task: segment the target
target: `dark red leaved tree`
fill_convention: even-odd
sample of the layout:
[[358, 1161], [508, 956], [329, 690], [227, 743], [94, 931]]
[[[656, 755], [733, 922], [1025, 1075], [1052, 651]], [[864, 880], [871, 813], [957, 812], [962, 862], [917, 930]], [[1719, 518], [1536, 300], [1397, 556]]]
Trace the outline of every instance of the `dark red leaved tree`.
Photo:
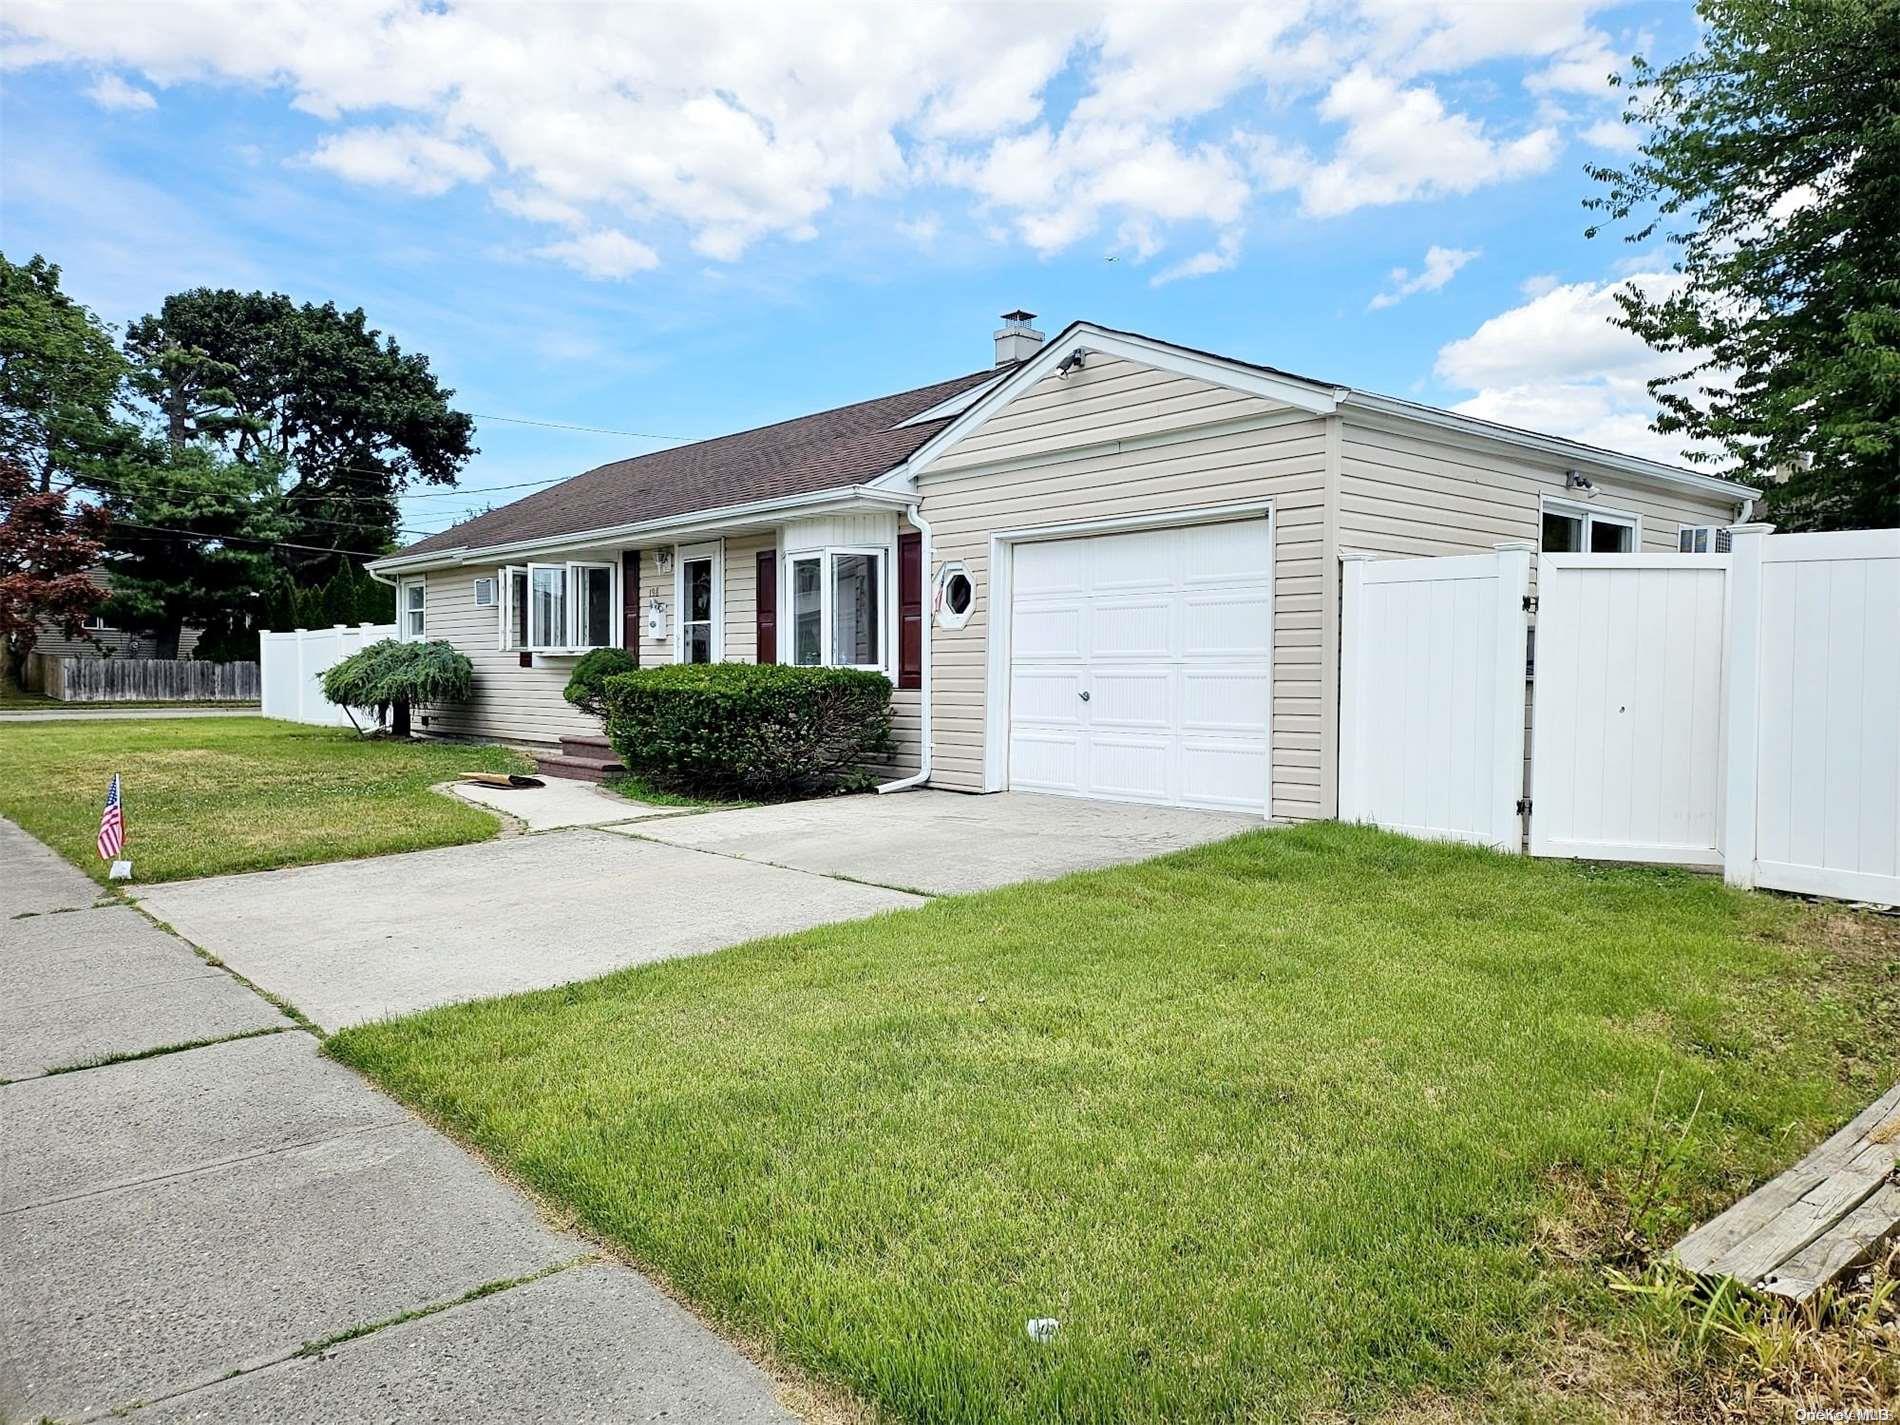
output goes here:
[[70, 506], [64, 490], [41, 492], [25, 467], [14, 460], [0, 459], [0, 638], [4, 638], [6, 674], [17, 686], [42, 628], [50, 625], [71, 638], [85, 637], [85, 623], [108, 595], [92, 576], [101, 554], [108, 518], [97, 506]]

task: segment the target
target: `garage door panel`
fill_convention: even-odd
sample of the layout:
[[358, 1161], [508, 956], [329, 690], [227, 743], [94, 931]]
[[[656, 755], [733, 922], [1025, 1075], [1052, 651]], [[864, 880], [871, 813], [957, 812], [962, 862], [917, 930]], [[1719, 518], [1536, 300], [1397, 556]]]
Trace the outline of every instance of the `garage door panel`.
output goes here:
[[1078, 603], [1025, 603], [1016, 606], [1013, 617], [1013, 645], [1018, 660], [1062, 659], [1081, 660], [1084, 655], [1084, 608]]
[[1272, 646], [1270, 597], [1265, 587], [1235, 593], [1187, 595], [1183, 600], [1183, 654], [1189, 657], [1270, 658]]
[[1268, 746], [1265, 737], [1229, 740], [1191, 738], [1184, 739], [1180, 751], [1181, 782], [1179, 799], [1187, 804], [1249, 810], [1258, 810], [1265, 800], [1269, 774]]
[[1184, 583], [1191, 588], [1230, 582], [1259, 583], [1271, 566], [1271, 542], [1268, 520], [1261, 519], [1195, 526], [1180, 531]]
[[1016, 550], [1012, 570], [1013, 587], [1018, 596], [1078, 594], [1086, 587], [1088, 553], [1073, 541], [1024, 544]]
[[1140, 657], [1164, 658], [1169, 654], [1174, 600], [1165, 595], [1142, 599], [1114, 598], [1093, 600], [1088, 611], [1087, 652], [1092, 660]]
[[1176, 531], [1154, 530], [1099, 537], [1081, 542], [1089, 546], [1088, 574], [1090, 587], [1096, 595], [1148, 589], [1164, 590], [1172, 586], [1175, 578], [1175, 563], [1178, 557]]
[[1013, 720], [1027, 723], [1054, 723], [1079, 726], [1084, 705], [1080, 695], [1084, 688], [1084, 670], [1079, 666], [1060, 668], [1029, 668], [1018, 666], [1013, 672], [1010, 691]]
[[1098, 731], [1090, 735], [1086, 790], [1099, 795], [1159, 801], [1171, 800], [1168, 773], [1173, 739], [1167, 735], [1142, 736]]
[[[1087, 718], [1092, 728], [1137, 727], [1167, 731], [1173, 724], [1173, 673], [1168, 667], [1114, 668], [1092, 663], [1086, 675], [1086, 686], [1091, 695], [1087, 705]], [[1078, 679], [1078, 693], [1084, 680]]]
[[1012, 784], [1023, 789], [1081, 793], [1082, 740], [1080, 736], [1018, 729], [1010, 738], [1010, 760]]
[[1181, 725], [1185, 732], [1214, 732], [1257, 733], [1266, 727], [1272, 699], [1272, 678], [1266, 668], [1187, 668], [1182, 671]]

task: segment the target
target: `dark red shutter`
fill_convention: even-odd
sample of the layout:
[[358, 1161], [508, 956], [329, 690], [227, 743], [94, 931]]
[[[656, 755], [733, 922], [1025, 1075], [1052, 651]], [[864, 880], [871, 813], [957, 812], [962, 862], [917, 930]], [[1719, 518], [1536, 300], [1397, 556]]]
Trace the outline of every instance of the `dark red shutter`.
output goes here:
[[773, 664], [777, 662], [777, 601], [776, 550], [760, 550], [756, 557], [756, 661], [761, 664]]
[[922, 687], [923, 583], [921, 533], [914, 531], [900, 532], [898, 543], [898, 588], [899, 622], [898, 675], [897, 686], [901, 689], [918, 689]]
[[623, 647], [632, 657], [636, 667], [639, 663], [640, 635], [639, 586], [639, 550], [625, 550], [622, 555], [623, 621]]

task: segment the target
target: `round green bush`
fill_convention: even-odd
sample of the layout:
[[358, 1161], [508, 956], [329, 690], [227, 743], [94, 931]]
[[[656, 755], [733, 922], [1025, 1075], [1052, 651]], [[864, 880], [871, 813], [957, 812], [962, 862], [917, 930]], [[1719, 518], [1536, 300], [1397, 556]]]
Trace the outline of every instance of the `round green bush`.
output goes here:
[[606, 732], [625, 766], [655, 787], [691, 795], [776, 799], [870, 785], [875, 774], [865, 765], [892, 750], [889, 679], [863, 670], [721, 663], [659, 667], [611, 676], [605, 683]]
[[599, 648], [583, 656], [575, 665], [564, 691], [565, 699], [592, 717], [605, 717], [604, 686], [607, 678], [635, 670], [638, 666], [632, 654], [621, 648]]

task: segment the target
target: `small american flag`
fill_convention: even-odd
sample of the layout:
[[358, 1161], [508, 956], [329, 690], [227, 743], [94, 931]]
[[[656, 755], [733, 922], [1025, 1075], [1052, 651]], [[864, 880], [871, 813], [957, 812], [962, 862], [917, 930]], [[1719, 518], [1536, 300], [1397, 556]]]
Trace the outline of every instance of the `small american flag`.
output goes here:
[[99, 828], [97, 848], [102, 860], [114, 861], [124, 847], [124, 827], [121, 803], [120, 775], [115, 773], [110, 784]]

